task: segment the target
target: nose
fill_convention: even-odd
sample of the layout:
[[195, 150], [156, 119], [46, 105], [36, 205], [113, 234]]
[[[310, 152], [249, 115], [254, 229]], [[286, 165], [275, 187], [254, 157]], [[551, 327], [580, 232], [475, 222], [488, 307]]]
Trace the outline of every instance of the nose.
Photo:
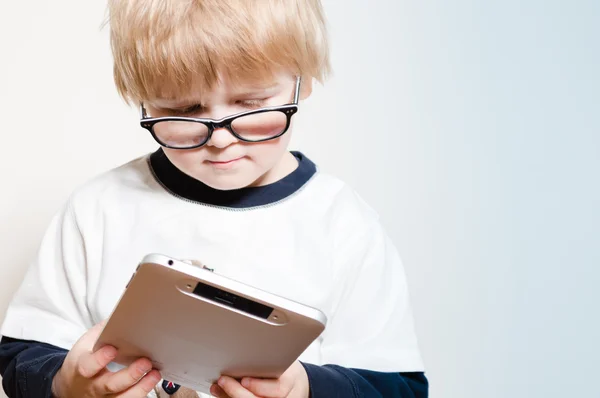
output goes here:
[[239, 141], [227, 128], [218, 128], [214, 130], [212, 135], [210, 139], [207, 143], [208, 146], [217, 147], [215, 148], [223, 149]]

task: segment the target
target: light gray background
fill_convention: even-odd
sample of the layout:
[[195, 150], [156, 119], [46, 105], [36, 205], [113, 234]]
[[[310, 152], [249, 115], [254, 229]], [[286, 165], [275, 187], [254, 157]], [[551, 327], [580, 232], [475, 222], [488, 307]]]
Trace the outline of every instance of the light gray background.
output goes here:
[[[331, 25], [335, 77], [305, 104], [298, 115], [294, 144], [322, 166], [351, 183], [378, 211], [405, 260], [420, 341], [434, 398], [528, 397], [596, 397], [599, 391], [591, 385], [597, 374], [600, 330], [597, 286], [600, 281], [600, 128], [599, 71], [600, 1], [509, 0], [473, 1], [324, 0]], [[0, 199], [0, 317], [14, 293], [52, 215], [75, 187], [98, 173], [154, 149], [154, 142], [137, 125], [137, 113], [123, 105], [113, 89], [107, 31], [99, 29], [104, 13], [104, 1], [0, 1], [0, 123], [2, 185]]]

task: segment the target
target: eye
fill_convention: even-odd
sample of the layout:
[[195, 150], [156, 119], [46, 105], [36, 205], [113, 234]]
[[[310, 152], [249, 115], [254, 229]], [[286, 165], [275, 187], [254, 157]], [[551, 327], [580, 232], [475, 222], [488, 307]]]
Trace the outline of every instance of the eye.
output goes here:
[[263, 98], [259, 99], [252, 99], [240, 100], [236, 101], [236, 104], [242, 106], [246, 108], [252, 109], [259, 108], [265, 106], [266, 102], [268, 98]]
[[168, 113], [176, 115], [184, 116], [186, 115], [197, 114], [203, 111], [204, 107], [200, 104], [197, 104], [186, 108], [176, 109], [172, 109], [168, 110]]

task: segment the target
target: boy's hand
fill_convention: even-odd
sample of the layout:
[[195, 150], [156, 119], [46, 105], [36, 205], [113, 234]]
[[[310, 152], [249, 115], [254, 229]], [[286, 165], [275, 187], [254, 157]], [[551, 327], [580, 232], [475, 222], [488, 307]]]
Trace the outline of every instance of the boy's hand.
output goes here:
[[304, 368], [299, 362], [295, 362], [279, 379], [271, 380], [248, 378], [242, 379], [241, 383], [232, 378], [224, 376], [219, 379], [218, 384], [211, 387], [211, 394], [219, 398], [309, 398], [309, 384], [308, 377]]
[[116, 357], [117, 351], [114, 347], [108, 346], [103, 347], [96, 352], [92, 352], [93, 346], [103, 327], [103, 323], [95, 326], [83, 335], [68, 353], [62, 366], [53, 380], [52, 391], [54, 397], [63, 398], [81, 398], [109, 396], [123, 398], [144, 398], [155, 386], [161, 377], [157, 370], [152, 370], [152, 364], [147, 358], [141, 358], [137, 360], [127, 368], [114, 373], [107, 370], [106, 366]]

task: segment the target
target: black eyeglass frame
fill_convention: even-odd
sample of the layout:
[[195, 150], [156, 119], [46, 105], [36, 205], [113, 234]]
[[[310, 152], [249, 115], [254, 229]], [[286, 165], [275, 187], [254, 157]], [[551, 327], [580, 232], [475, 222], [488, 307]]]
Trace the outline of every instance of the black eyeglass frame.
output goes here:
[[[149, 131], [157, 143], [163, 147], [173, 149], [195, 149], [203, 146], [210, 140], [215, 129], [225, 128], [235, 137], [243, 142], [256, 143], [268, 141], [276, 139], [284, 135], [288, 130], [290, 126], [292, 116], [298, 112], [298, 105], [300, 93], [301, 82], [301, 78], [297, 76], [293, 102], [286, 105], [266, 107], [234, 114], [221, 119], [199, 118], [170, 116], [164, 117], [148, 118], [143, 103], [140, 104], [140, 123], [141, 127]], [[283, 113], [286, 117], [286, 125], [282, 132], [273, 137], [257, 140], [251, 140], [244, 138], [237, 133], [232, 126], [232, 122], [237, 118], [260, 113], [272, 112], [278, 111]], [[154, 131], [154, 127], [158, 122], [175, 121], [192, 122], [204, 124], [207, 128], [208, 132], [205, 140], [201, 143], [183, 147], [169, 145], [161, 141]]]

